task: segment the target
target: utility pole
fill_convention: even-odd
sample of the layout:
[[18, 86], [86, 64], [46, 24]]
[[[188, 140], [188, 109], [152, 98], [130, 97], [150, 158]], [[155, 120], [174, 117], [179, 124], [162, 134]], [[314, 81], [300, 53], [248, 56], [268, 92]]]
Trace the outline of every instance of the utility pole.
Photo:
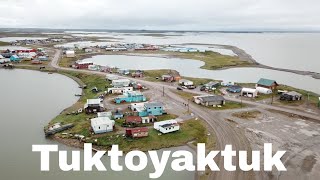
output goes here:
[[163, 96], [165, 96], [164, 85], [163, 87]]

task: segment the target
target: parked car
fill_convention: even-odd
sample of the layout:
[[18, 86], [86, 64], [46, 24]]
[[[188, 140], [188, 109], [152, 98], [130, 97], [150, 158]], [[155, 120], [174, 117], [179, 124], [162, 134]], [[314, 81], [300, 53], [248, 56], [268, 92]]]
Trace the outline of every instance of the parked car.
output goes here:
[[182, 90], [180, 91], [184, 90], [180, 87], [177, 87], [177, 90]]

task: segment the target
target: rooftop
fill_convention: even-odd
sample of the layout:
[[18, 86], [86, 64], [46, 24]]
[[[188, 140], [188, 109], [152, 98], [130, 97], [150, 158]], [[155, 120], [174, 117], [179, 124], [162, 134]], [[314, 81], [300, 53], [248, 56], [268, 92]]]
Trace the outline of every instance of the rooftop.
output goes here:
[[225, 99], [223, 96], [217, 95], [205, 95], [207, 96], [203, 96], [197, 97], [200, 99], [205, 102], [221, 101], [222, 101], [226, 100]]
[[261, 78], [258, 82], [257, 84], [260, 85], [267, 86], [271, 86], [275, 83], [277, 86], [277, 82], [274, 80], [267, 79]]

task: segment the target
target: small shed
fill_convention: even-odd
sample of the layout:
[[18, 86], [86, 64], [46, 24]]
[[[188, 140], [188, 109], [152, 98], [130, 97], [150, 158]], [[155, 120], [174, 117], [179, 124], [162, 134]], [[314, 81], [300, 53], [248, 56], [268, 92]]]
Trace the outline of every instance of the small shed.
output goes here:
[[277, 86], [279, 86], [277, 82], [274, 80], [266, 79], [262, 78], [257, 82], [256, 87], [262, 87], [267, 88], [273, 90], [277, 88]]
[[302, 100], [302, 94], [298, 93], [294, 91], [290, 91], [292, 92], [285, 93], [280, 96], [280, 100], [293, 101], [298, 101]]
[[115, 121], [113, 120], [111, 120], [107, 117], [100, 117], [92, 119], [91, 120], [91, 127], [95, 134], [99, 134], [108, 132], [112, 132], [115, 124]]
[[147, 127], [141, 127], [137, 128], [130, 128], [126, 129], [126, 135], [127, 137], [136, 138], [148, 137], [148, 131], [149, 131]]
[[241, 96], [252, 97], [253, 98], [257, 97], [258, 93], [258, 90], [257, 89], [247, 88], [243, 88], [241, 92]]

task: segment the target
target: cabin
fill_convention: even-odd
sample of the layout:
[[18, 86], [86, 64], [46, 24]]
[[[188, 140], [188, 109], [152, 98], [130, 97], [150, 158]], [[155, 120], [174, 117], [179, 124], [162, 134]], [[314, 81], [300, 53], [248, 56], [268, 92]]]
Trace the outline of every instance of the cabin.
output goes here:
[[219, 106], [225, 105], [225, 101], [226, 102], [224, 97], [219, 95], [205, 95], [201, 96], [194, 96], [194, 101], [197, 105], [198, 104], [205, 106], [214, 106], [221, 105]]
[[256, 91], [257, 89], [258, 93], [263, 94], [272, 94], [272, 90], [268, 88], [260, 87], [256, 87]]
[[84, 106], [85, 112], [88, 114], [92, 113], [96, 113], [104, 111], [104, 106], [100, 99], [87, 99], [87, 103]]
[[162, 81], [169, 82], [179, 81], [181, 78], [179, 72], [173, 70], [172, 69], [169, 73], [161, 76]]
[[113, 120], [111, 120], [107, 117], [97, 117], [99, 118], [95, 118], [91, 119], [91, 127], [93, 131], [95, 134], [99, 134], [103, 133], [112, 132], [115, 124], [115, 121]]
[[280, 100], [285, 101], [301, 101], [302, 99], [302, 94], [298, 93], [294, 91], [289, 92], [285, 93], [280, 96]]
[[10, 61], [15, 62], [21, 61], [21, 58], [16, 55], [13, 55], [10, 57]]
[[171, 133], [172, 132], [179, 131], [180, 129], [180, 127], [176, 120], [166, 120], [168, 121], [163, 121], [154, 123], [154, 129], [158, 130], [159, 131], [163, 134]]
[[131, 92], [133, 91], [133, 87], [122, 87], [120, 88], [108, 88], [107, 91], [108, 94], [122, 94], [126, 92]]
[[67, 58], [74, 58], [75, 56], [75, 51], [71, 50], [67, 50], [65, 53]]
[[186, 79], [180, 79], [179, 82], [180, 85], [185, 86], [192, 86], [195, 84], [191, 81]]
[[244, 96], [254, 98], [258, 96], [258, 90], [250, 88], [243, 88], [241, 92], [241, 96]]
[[127, 128], [126, 131], [126, 137], [137, 138], [149, 137], [148, 136], [149, 129], [146, 127], [139, 127], [137, 128]]
[[138, 102], [142, 102], [146, 101], [146, 97], [140, 92], [136, 91], [132, 91], [130, 92], [126, 92], [122, 95], [115, 98], [114, 100], [116, 104], [125, 103]]
[[266, 79], [262, 78], [257, 82], [256, 87], [262, 87], [267, 88], [273, 90], [274, 90], [278, 87], [276, 86], [279, 86], [277, 82], [274, 80]]
[[128, 79], [118, 79], [116, 80], [112, 80], [112, 86], [118, 88], [116, 87], [120, 88], [122, 87], [126, 87], [130, 86], [131, 81]]
[[130, 125], [137, 124], [142, 124], [142, 118], [139, 116], [126, 116], [125, 120], [125, 124], [129, 124], [127, 125], [132, 124]]
[[242, 91], [242, 87], [237, 85], [230, 85], [232, 86], [228, 86], [227, 91], [233, 93], [240, 93]]
[[94, 64], [92, 63], [94, 62], [88, 62], [76, 61], [74, 65], [72, 66], [76, 69], [88, 69], [89, 66]]

